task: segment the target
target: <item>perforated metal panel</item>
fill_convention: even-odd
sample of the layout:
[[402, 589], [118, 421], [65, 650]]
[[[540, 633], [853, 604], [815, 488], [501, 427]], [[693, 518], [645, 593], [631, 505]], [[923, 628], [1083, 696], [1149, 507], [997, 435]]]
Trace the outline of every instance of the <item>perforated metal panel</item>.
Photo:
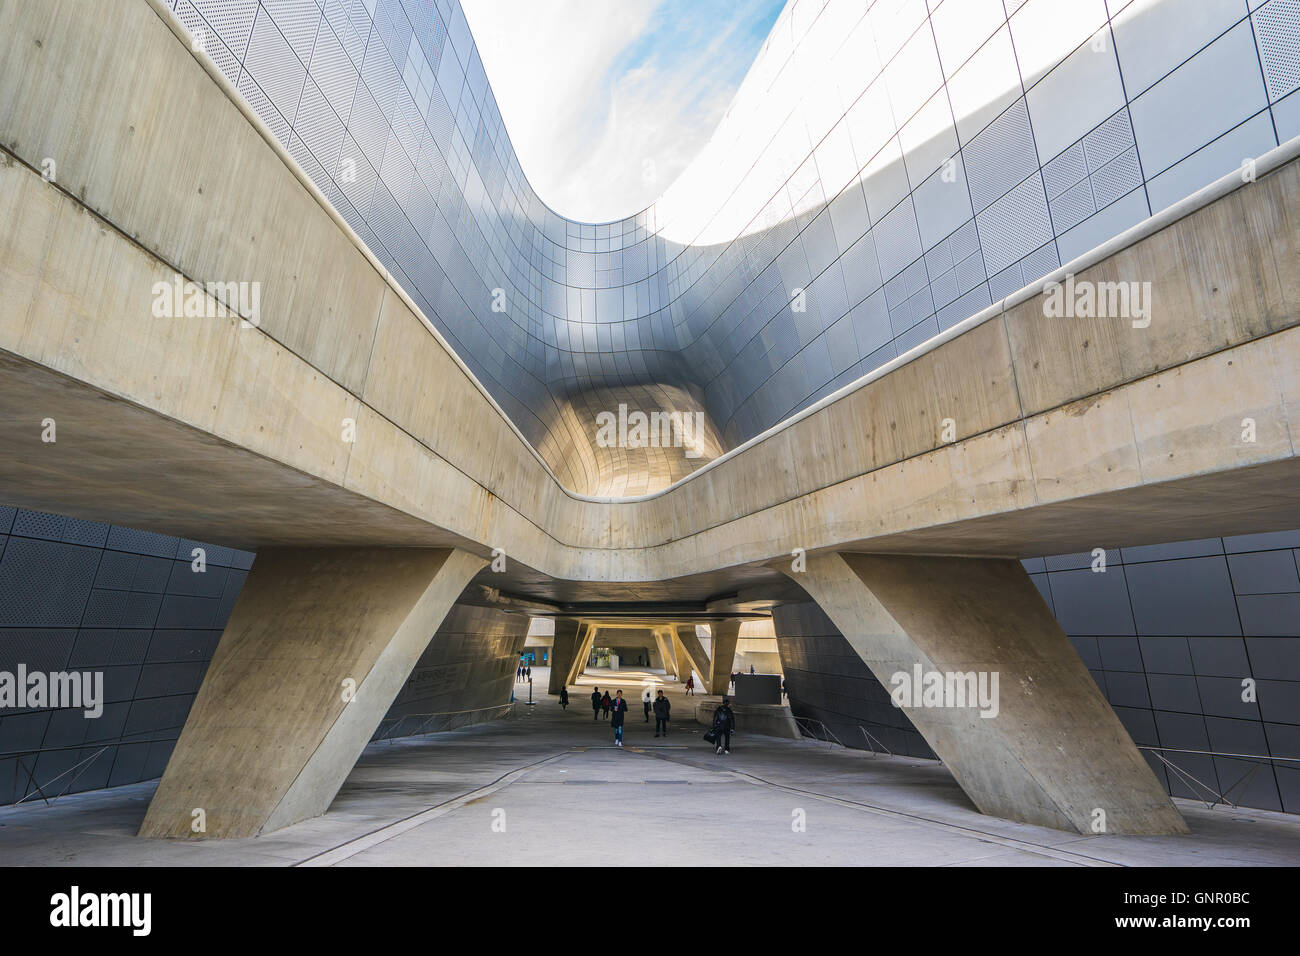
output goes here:
[[1266, 80], [1270, 102], [1278, 100], [1300, 87], [1300, 0], [1271, 0], [1253, 13], [1255, 33]]

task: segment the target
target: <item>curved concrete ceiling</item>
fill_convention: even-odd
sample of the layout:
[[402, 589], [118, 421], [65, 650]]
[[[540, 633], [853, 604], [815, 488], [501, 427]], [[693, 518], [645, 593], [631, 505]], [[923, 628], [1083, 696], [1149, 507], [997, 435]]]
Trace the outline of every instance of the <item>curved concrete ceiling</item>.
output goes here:
[[[1293, 476], [1296, 309], [1290, 276], [1296, 238], [1294, 144], [1261, 162], [1259, 182], [1227, 181], [1074, 264], [1076, 272], [1158, 271], [1171, 291], [1140, 336], [1115, 319], [1046, 322], [1036, 289], [1008, 298], [840, 394], [655, 493], [632, 499], [596, 499], [566, 491], [407, 295], [261, 125], [241, 98], [229, 96], [141, 3], [122, 23], [87, 23], [65, 16], [0, 32], [24, 79], [0, 94], [0, 134], [11, 162], [3, 169], [5, 296], [0, 345], [10, 356], [7, 428], [20, 428], [35, 394], [64, 420], [85, 425], [82, 441], [59, 446], [61, 480], [52, 484], [41, 458], [5, 460], [0, 476], [14, 501], [225, 542], [465, 546], [482, 553], [504, 544], [516, 562], [554, 581], [610, 583], [607, 597], [647, 583], [697, 578], [706, 595], [745, 580], [796, 549], [859, 548], [977, 554], [1033, 554], [1075, 550], [1104, 532], [1147, 541], [1173, 540], [1184, 528], [1207, 534], [1259, 529], [1296, 507]], [[154, 279], [174, 272], [200, 278], [254, 276], [263, 284], [262, 319], [256, 329], [157, 320], [143, 307]], [[1186, 396], [1226, 388], [1254, 396], [1250, 409], [1270, 439], [1245, 449], [1211, 439], [1241, 402], [1196, 403]], [[60, 179], [42, 181], [41, 157], [60, 156]], [[339, 442], [339, 423], [356, 422], [357, 442]], [[173, 462], [168, 469], [139, 469], [139, 457]], [[936, 425], [955, 415], [953, 441]], [[1166, 458], [1171, 441], [1186, 453]]]

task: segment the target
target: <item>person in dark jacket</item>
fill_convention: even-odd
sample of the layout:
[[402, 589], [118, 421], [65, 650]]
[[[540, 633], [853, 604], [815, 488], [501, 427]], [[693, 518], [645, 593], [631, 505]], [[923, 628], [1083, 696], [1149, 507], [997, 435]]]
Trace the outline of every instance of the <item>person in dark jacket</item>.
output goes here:
[[[608, 691], [606, 691], [601, 700], [602, 716], [608, 719], [612, 702]], [[621, 691], [616, 692], [621, 694]]]
[[593, 720], [599, 720], [602, 701], [600, 692], [598, 687], [593, 690], [591, 695], [591, 699], [593, 710]]
[[569, 702], [569, 696], [566, 688], [562, 687], [559, 696], [559, 701], [562, 708], [567, 711], [567, 707]]
[[655, 737], [664, 736], [668, 736], [668, 725], [670, 717], [670, 702], [661, 689], [653, 703], [653, 708], [655, 716]]
[[735, 728], [735, 715], [729, 703], [729, 698], [723, 696], [722, 703], [715, 710], [713, 717], [712, 731], [715, 737], [716, 753], [721, 754], [729, 754], [730, 740], [731, 735]]
[[620, 748], [623, 746], [623, 734], [624, 718], [628, 709], [627, 703], [622, 695], [622, 691], [618, 690], [614, 699], [611, 704], [613, 715], [611, 723], [615, 736], [615, 745]]

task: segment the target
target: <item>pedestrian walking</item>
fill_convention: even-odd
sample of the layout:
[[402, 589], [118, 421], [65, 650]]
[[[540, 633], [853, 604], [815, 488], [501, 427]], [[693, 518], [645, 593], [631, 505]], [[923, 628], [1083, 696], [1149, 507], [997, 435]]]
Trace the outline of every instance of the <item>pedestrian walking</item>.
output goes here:
[[654, 700], [653, 707], [655, 718], [655, 737], [667, 736], [670, 717], [670, 702], [661, 689]]
[[728, 697], [723, 697], [722, 702], [715, 710], [713, 717], [712, 730], [715, 740], [717, 754], [729, 754], [730, 742], [731, 735], [735, 728], [735, 715], [730, 706]]
[[694, 683], [693, 674], [688, 677], [685, 685], [686, 695], [694, 695]]
[[642, 699], [644, 712], [645, 722], [649, 723], [652, 706], [652, 696], [649, 686], [643, 690]]
[[559, 696], [562, 709], [566, 710], [569, 703], [569, 696], [566, 688], [562, 687]]
[[599, 720], [602, 701], [601, 694], [598, 687], [593, 690], [590, 698], [592, 703], [593, 711], [593, 720]]
[[[608, 691], [606, 691], [601, 700], [602, 716], [608, 719], [612, 702]], [[621, 694], [621, 691], [617, 691], [616, 694]]]
[[611, 704], [613, 715], [610, 723], [615, 735], [615, 745], [620, 748], [623, 746], [623, 735], [624, 719], [628, 709], [627, 703], [622, 696], [622, 690], [618, 690], [614, 699]]

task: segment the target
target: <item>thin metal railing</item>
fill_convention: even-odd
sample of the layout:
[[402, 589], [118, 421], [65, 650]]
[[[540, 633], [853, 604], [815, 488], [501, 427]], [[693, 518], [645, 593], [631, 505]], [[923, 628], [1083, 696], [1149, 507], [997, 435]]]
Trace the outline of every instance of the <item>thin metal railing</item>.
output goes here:
[[[394, 739], [448, 731], [475, 724], [498, 719], [513, 719], [516, 715], [516, 702], [512, 701], [504, 704], [459, 711], [404, 715], [400, 717], [385, 718], [372, 736], [370, 742], [385, 740], [390, 742]], [[473, 719], [469, 715], [484, 714], [490, 712], [500, 712], [495, 716], [489, 716]]]
[[[826, 723], [816, 718], [795, 716], [794, 719], [800, 731], [804, 736], [848, 749], [846, 745], [836, 736]], [[871, 753], [873, 757], [881, 753], [890, 757], [898, 756], [877, 737], [860, 724], [856, 724], [857, 728], [863, 736], [867, 745], [866, 749]]]
[[885, 754], [891, 757], [896, 756], [883, 742], [869, 732], [866, 728], [859, 724], [858, 728], [866, 740], [873, 757], [876, 755], [876, 747], [877, 745], [884, 750]]
[[[151, 736], [147, 739], [130, 739], [147, 734], [151, 735], [182, 730], [181, 724], [176, 726], [137, 732], [113, 740], [88, 742], [80, 744], [15, 751], [0, 752], [0, 760], [13, 758], [14, 762], [14, 781], [12, 793], [20, 793], [20, 771], [26, 775], [26, 781], [21, 784], [22, 797], [8, 804], [15, 807], [38, 795], [47, 806], [68, 793], [91, 763], [107, 751], [115, 747], [159, 743], [175, 743], [179, 736], [163, 737]], [[72, 751], [83, 751], [92, 749], [96, 751], [52, 778], [43, 786], [37, 782], [35, 771], [37, 762], [42, 754]], [[45, 791], [59, 780], [74, 771], [78, 771], [57, 794], [50, 796]], [[28, 758], [32, 758], [28, 767]]]
[[[1138, 750], [1151, 752], [1164, 765], [1195, 794], [1197, 787], [1216, 798], [1209, 802], [1203, 797], [1196, 794], [1195, 799], [1206, 804], [1207, 809], [1212, 809], [1220, 803], [1236, 809], [1240, 806], [1228, 797], [1234, 791], [1245, 786], [1262, 767], [1280, 762], [1289, 763], [1300, 763], [1300, 758], [1268, 756], [1262, 755], [1225, 753], [1199, 750], [1160, 747], [1149, 745], [1138, 745]], [[1232, 785], [1222, 792], [1196, 777], [1163, 755], [1167, 753], [1194, 755], [1252, 761], [1255, 765]]]
[[[815, 718], [794, 716], [794, 719], [801, 733], [808, 737], [833, 745], [845, 746], [823, 721]], [[815, 729], [819, 727], [821, 729], [820, 733]]]

